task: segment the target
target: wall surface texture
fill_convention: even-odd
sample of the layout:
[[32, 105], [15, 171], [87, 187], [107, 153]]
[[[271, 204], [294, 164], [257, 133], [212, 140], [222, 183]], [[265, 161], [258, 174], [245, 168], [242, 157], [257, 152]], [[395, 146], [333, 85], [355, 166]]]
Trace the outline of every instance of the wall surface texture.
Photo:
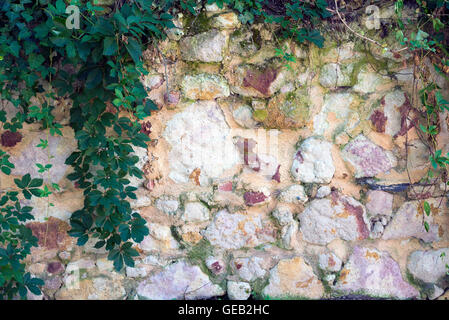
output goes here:
[[[169, 31], [169, 39], [160, 44], [158, 50], [150, 48], [143, 55], [149, 74], [142, 79], [150, 96], [161, 108], [145, 120], [151, 140], [147, 149], [134, 149], [147, 179], [131, 182], [140, 188], [132, 206], [147, 220], [150, 233], [137, 247], [141, 254], [134, 268], [115, 273], [106, 252], [94, 248], [94, 239], [81, 248], [67, 233], [70, 214], [83, 206], [83, 194], [66, 177], [72, 169], [63, 162], [77, 146], [71, 128], [67, 125], [69, 101], [59, 100], [55, 113], [64, 125], [63, 137], [51, 137], [49, 144], [53, 157], [52, 180], [60, 184], [62, 191], [49, 197], [54, 207], [48, 207], [47, 199], [32, 199], [36, 221], [28, 224], [40, 241], [27, 262], [29, 271], [45, 280], [43, 295], [34, 299], [197, 299], [217, 298], [245, 299], [249, 297], [274, 299], [329, 298], [342, 296], [433, 299], [447, 297], [446, 266], [449, 262], [449, 214], [441, 185], [409, 188], [405, 184], [419, 182], [429, 169], [428, 153], [415, 128], [410, 128], [404, 112], [413, 101], [413, 58], [405, 51], [396, 55], [364, 42], [342, 27], [324, 30], [326, 40], [323, 50], [311, 45], [297, 45], [277, 38], [272, 25], [241, 26], [235, 13], [209, 6], [207, 13], [194, 20], [181, 17], [176, 21], [178, 28]], [[16, 167], [10, 177], [0, 174], [0, 190], [14, 188], [13, 179], [28, 172], [34, 177], [41, 176], [32, 164], [45, 162], [48, 155], [35, 145], [47, 134], [35, 125], [25, 125], [22, 142], [6, 149]], [[441, 114], [441, 132], [437, 138], [446, 153], [449, 139], [447, 114]], [[296, 62], [286, 62], [277, 56], [275, 48], [284, 48], [296, 57]], [[430, 67], [427, 71], [448, 94], [448, 83], [436, 76]], [[393, 49], [400, 48], [393, 35], [388, 34], [382, 39]], [[423, 215], [422, 200], [427, 199], [433, 209], [430, 216]], [[384, 19], [392, 18], [394, 8], [381, 8]], [[425, 231], [424, 220], [430, 229]]]

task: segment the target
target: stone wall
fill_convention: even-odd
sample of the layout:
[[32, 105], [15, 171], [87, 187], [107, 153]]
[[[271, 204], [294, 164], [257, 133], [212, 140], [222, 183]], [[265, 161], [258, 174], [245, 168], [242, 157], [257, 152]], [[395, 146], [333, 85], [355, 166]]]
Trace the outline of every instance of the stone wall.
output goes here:
[[[132, 181], [139, 187], [138, 198], [131, 204], [148, 222], [150, 233], [137, 247], [141, 255], [135, 267], [116, 273], [104, 250], [94, 249], [92, 240], [80, 248], [67, 233], [69, 216], [83, 204], [83, 193], [64, 177], [72, 170], [63, 161], [76, 147], [72, 129], [66, 125], [63, 137], [51, 137], [49, 143], [53, 158], [52, 178], [62, 189], [48, 200], [56, 205], [48, 208], [47, 199], [32, 199], [36, 221], [29, 225], [40, 241], [27, 262], [29, 271], [45, 280], [44, 294], [34, 299], [199, 299], [225, 296], [232, 299], [261, 298], [325, 298], [352, 296], [399, 298], [446, 298], [446, 265], [449, 261], [449, 244], [447, 199], [443, 199], [441, 186], [407, 188], [404, 184], [417, 182], [427, 173], [428, 155], [414, 128], [409, 128], [403, 112], [412, 99], [413, 69], [410, 53], [393, 54], [363, 42], [343, 28], [323, 30], [326, 37], [324, 49], [281, 41], [276, 36], [274, 26], [259, 24], [242, 27], [234, 13], [211, 6], [195, 20], [180, 16], [166, 41], [144, 53], [145, 64], [150, 73], [142, 80], [160, 109], [145, 121], [152, 140], [146, 149], [135, 149], [146, 176], [144, 181]], [[47, 162], [47, 154], [35, 146], [47, 134], [37, 126], [25, 124], [23, 138], [15, 147], [4, 147], [17, 167], [10, 177], [0, 174], [0, 190], [14, 187], [13, 179], [28, 172], [35, 178], [41, 175], [30, 164]], [[448, 119], [444, 112], [438, 141], [447, 153]], [[67, 123], [69, 101], [60, 101], [56, 107], [57, 118]], [[275, 49], [284, 47], [297, 58], [288, 65], [276, 55]], [[401, 48], [392, 34], [382, 39], [391, 48]], [[422, 198], [432, 204], [432, 215], [423, 215]], [[429, 71], [447, 95], [448, 84]], [[383, 17], [392, 17], [392, 7], [382, 8]], [[429, 231], [425, 230], [423, 221], [428, 221]]]

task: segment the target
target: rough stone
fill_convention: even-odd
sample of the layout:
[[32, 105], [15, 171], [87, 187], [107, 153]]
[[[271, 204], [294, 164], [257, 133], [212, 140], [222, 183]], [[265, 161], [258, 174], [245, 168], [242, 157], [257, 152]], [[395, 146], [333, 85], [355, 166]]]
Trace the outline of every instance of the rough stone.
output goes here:
[[214, 218], [211, 224], [208, 226], [203, 235], [209, 240], [212, 245], [227, 249], [238, 249], [244, 247], [254, 247], [261, 244], [274, 241], [276, 233], [274, 227], [269, 221], [262, 219], [260, 215], [246, 215], [238, 213], [231, 214], [226, 210], [221, 210], [215, 214]]
[[223, 289], [217, 285], [213, 284], [207, 276], [201, 270], [198, 266], [193, 266], [184, 261], [179, 261], [168, 266], [163, 270], [153, 275], [139, 284], [137, 288], [137, 295], [141, 298], [145, 299], [158, 300], [205, 299], [223, 295], [225, 293]]
[[172, 215], [176, 214], [177, 211], [179, 207], [179, 201], [174, 199], [166, 198], [160, 198], [156, 200], [155, 205], [156, 203], [156, 208], [167, 214]]
[[[411, 201], [409, 202], [405, 202], [399, 209], [393, 217], [393, 219], [386, 227], [382, 239], [386, 240], [393, 239], [404, 239], [414, 237], [421, 239], [426, 242], [439, 241], [439, 228], [438, 224], [433, 223], [433, 219], [432, 215], [428, 216], [424, 213], [419, 201]], [[429, 226], [429, 232], [425, 230], [424, 222], [427, 222]]]
[[24, 175], [28, 173], [34, 178], [43, 178], [45, 182], [48, 179], [47, 174], [39, 173], [38, 168], [34, 163], [44, 164], [48, 163], [48, 152], [52, 157], [51, 162], [52, 166], [51, 171], [51, 176], [52, 182], [58, 183], [65, 175], [70, 166], [66, 165], [65, 161], [76, 148], [76, 140], [68, 137], [52, 136], [48, 136], [48, 146], [45, 150], [36, 146], [39, 145], [42, 139], [47, 139], [46, 134], [42, 133], [35, 136], [22, 150], [21, 154], [17, 156], [11, 156], [10, 161], [15, 164], [15, 168], [11, 172], [12, 175]]
[[300, 229], [303, 235], [305, 241], [312, 243], [324, 245], [338, 238], [349, 241], [360, 240], [366, 239], [369, 235], [368, 222], [365, 209], [363, 205], [351, 197], [333, 193], [331, 199], [317, 199], [310, 202], [304, 211], [298, 215], [300, 223]]
[[448, 270], [447, 265], [449, 265], [449, 251], [448, 247], [443, 249], [422, 251], [421, 250], [415, 251], [410, 255], [407, 264], [407, 268], [412, 275], [416, 278], [427, 283], [437, 283], [441, 281], [447, 274]]
[[352, 85], [351, 84], [351, 74], [353, 69], [352, 65], [344, 66], [340, 65], [336, 63], [330, 63], [323, 66], [320, 71], [319, 81], [322, 86], [328, 88], [348, 86]]
[[388, 254], [374, 249], [364, 248], [356, 246], [352, 254], [342, 270], [335, 286], [334, 289], [347, 293], [363, 293], [377, 297], [385, 297], [405, 299], [418, 297], [419, 293], [413, 286], [403, 280], [400, 268], [397, 262], [392, 259]]
[[296, 204], [304, 203], [308, 201], [308, 198], [303, 186], [298, 184], [295, 184], [288, 187], [281, 191], [278, 197], [278, 201], [280, 202]]
[[168, 251], [177, 249], [179, 246], [177, 242], [172, 235], [170, 227], [163, 225], [155, 223], [147, 223], [149, 230], [149, 235], [145, 236], [142, 242], [138, 244], [141, 249], [148, 252], [155, 251]]
[[320, 113], [316, 115], [313, 119], [314, 133], [319, 135], [323, 135], [326, 131], [328, 129], [329, 125], [327, 118], [329, 113], [333, 113], [337, 119], [343, 122], [344, 128], [345, 130], [352, 129], [351, 124], [349, 120], [356, 114], [354, 108], [358, 100], [354, 94], [346, 92], [340, 93], [341, 92], [335, 93], [332, 92], [325, 95], [323, 105]]
[[171, 146], [171, 150], [169, 156], [169, 161], [171, 170], [169, 177], [174, 181], [178, 183], [186, 183], [194, 170], [199, 170], [199, 184], [204, 185], [209, 184], [209, 180], [218, 177], [226, 170], [238, 163], [238, 153], [234, 145], [230, 136], [230, 130], [225, 120], [222, 112], [216, 103], [211, 101], [201, 101], [191, 105], [168, 121], [163, 136]]
[[291, 172], [295, 180], [307, 183], [329, 183], [334, 175], [335, 169], [331, 152], [331, 144], [328, 142], [318, 138], [310, 137], [305, 140], [295, 154], [291, 170]]
[[331, 194], [331, 188], [328, 186], [321, 186], [317, 191], [316, 197], [319, 198], [324, 198]]
[[314, 273], [312, 267], [307, 264], [302, 257], [294, 257], [296, 258], [282, 260], [270, 271], [269, 284], [263, 289], [263, 294], [269, 297], [285, 298], [290, 297], [296, 298], [301, 297], [316, 299], [323, 297], [324, 289], [321, 282]]
[[342, 262], [341, 259], [334, 254], [332, 253], [325, 253], [319, 255], [319, 267], [324, 270], [332, 272], [336, 272], [340, 270], [342, 266]]
[[393, 154], [389, 151], [385, 150], [372, 142], [363, 135], [360, 134], [343, 148], [342, 154], [343, 158], [351, 164], [355, 169], [355, 176], [356, 178], [377, 176], [377, 174], [386, 172], [393, 168], [397, 165], [397, 161]]
[[367, 69], [368, 68], [363, 68], [359, 73], [357, 77], [357, 83], [354, 85], [353, 90], [364, 94], [371, 93], [375, 92], [378, 88], [383, 82], [383, 79], [379, 76], [377, 72], [372, 72]]
[[202, 33], [189, 37], [183, 38], [180, 42], [180, 50], [182, 59], [189, 61], [215, 62], [219, 62], [223, 60], [224, 49], [227, 43], [227, 37], [222, 33], [216, 30], [212, 30], [207, 32]]
[[224, 13], [214, 17], [211, 22], [212, 26], [219, 29], [234, 29], [239, 27], [240, 26], [240, 22], [237, 15], [233, 12], [227, 12], [229, 13]]
[[210, 217], [209, 218], [210, 214], [209, 210], [205, 205], [200, 202], [190, 202], [185, 205], [185, 207], [184, 212], [182, 216], [182, 219], [187, 222], [201, 222], [208, 221]]
[[251, 107], [246, 105], [243, 105], [233, 110], [233, 115], [234, 119], [238, 124], [244, 128], [253, 128], [255, 127], [257, 122], [253, 119], [253, 111]]
[[389, 216], [393, 214], [393, 195], [387, 192], [378, 190], [369, 190], [367, 194], [367, 198], [366, 207], [368, 214], [372, 216], [379, 215], [384, 215]]
[[400, 131], [401, 127], [401, 116], [399, 108], [403, 105], [406, 101], [405, 93], [400, 90], [396, 90], [389, 93], [383, 98], [384, 108], [384, 113], [386, 117], [385, 133], [390, 134], [388, 135], [394, 136]]
[[186, 98], [196, 100], [212, 100], [217, 98], [229, 96], [230, 92], [229, 87], [227, 83], [225, 78], [219, 75], [212, 74], [200, 73], [202, 74], [190, 75], [185, 76], [181, 84], [183, 94]]
[[233, 262], [237, 273], [241, 279], [250, 282], [265, 276], [267, 272], [264, 267], [264, 261], [261, 257], [253, 256], [255, 257], [239, 258], [235, 259]]
[[250, 297], [251, 293], [251, 287], [249, 283], [245, 282], [228, 281], [227, 284], [227, 293], [230, 300], [246, 300]]

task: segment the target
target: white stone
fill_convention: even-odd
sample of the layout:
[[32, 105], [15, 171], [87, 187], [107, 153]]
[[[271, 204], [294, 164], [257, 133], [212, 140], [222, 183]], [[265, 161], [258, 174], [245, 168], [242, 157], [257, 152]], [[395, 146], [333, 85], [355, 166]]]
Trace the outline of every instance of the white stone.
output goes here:
[[335, 172], [335, 168], [333, 163], [333, 159], [331, 153], [331, 144], [328, 142], [318, 138], [310, 137], [303, 142], [295, 155], [292, 167], [291, 172], [296, 181], [299, 181], [307, 183], [329, 183], [331, 180]]
[[230, 95], [230, 91], [229, 87], [225, 78], [219, 75], [213, 74], [203, 73], [192, 75], [186, 75], [183, 79], [181, 84], [181, 88], [184, 96], [189, 99], [198, 100], [211, 100], [222, 97], [226, 97]]
[[238, 258], [234, 260], [234, 264], [236, 268], [237, 273], [241, 279], [246, 281], [251, 282], [257, 279], [265, 276], [267, 272], [263, 267], [264, 260], [260, 257], [254, 256], [255, 257], [242, 258]]
[[203, 204], [200, 202], [190, 202], [185, 205], [185, 207], [184, 212], [181, 219], [187, 222], [201, 222], [208, 221], [210, 217], [210, 213], [208, 208]]
[[335, 239], [339, 238], [347, 241], [362, 240], [369, 236], [368, 220], [366, 215], [366, 211], [363, 205], [354, 199], [348, 196], [339, 196], [338, 198], [332, 199], [316, 199], [312, 201], [298, 217], [300, 222], [300, 229], [303, 235], [304, 240], [308, 242], [323, 245], [327, 244]]
[[376, 297], [393, 297], [401, 299], [416, 298], [419, 294], [418, 290], [403, 279], [399, 265], [388, 253], [369, 248], [356, 247], [341, 271], [334, 289], [347, 293], [366, 294]]
[[163, 135], [172, 148], [169, 154], [170, 173], [169, 176], [175, 183], [187, 183], [192, 172], [199, 169], [200, 171], [199, 181], [201, 185], [209, 185], [210, 179], [217, 178], [226, 170], [231, 168], [238, 163], [239, 155], [230, 135], [230, 130], [225, 120], [223, 113], [217, 104], [213, 101], [201, 101], [191, 105], [167, 122]]
[[227, 43], [228, 39], [226, 35], [216, 30], [209, 31], [192, 36], [183, 38], [180, 42], [180, 48], [181, 56], [183, 60], [191, 61], [214, 62], [219, 62], [223, 60], [224, 49]]
[[144, 251], [168, 251], [178, 249], [179, 245], [172, 235], [170, 227], [164, 225], [153, 223], [147, 223], [149, 230], [149, 235], [145, 236], [142, 242], [137, 245]]
[[227, 249], [238, 249], [244, 247], [254, 247], [261, 244], [274, 241], [274, 230], [273, 226], [269, 225], [268, 221], [264, 221], [259, 215], [245, 215], [237, 213], [231, 214], [226, 210], [222, 210], [216, 213], [212, 222], [203, 233], [204, 237], [208, 239], [212, 245]]
[[348, 86], [351, 84], [351, 80], [350, 76], [353, 68], [352, 65], [344, 66], [334, 63], [330, 63], [323, 66], [320, 71], [319, 81], [322, 86], [328, 88], [344, 86]]
[[319, 198], [324, 198], [331, 194], [331, 188], [328, 186], [321, 186], [317, 191], [316, 197]]
[[204, 274], [198, 266], [193, 266], [184, 261], [179, 261], [168, 266], [163, 270], [153, 275], [149, 278], [138, 285], [137, 290], [138, 297], [145, 299], [158, 300], [188, 299], [186, 300], [197, 299], [205, 299], [217, 296], [222, 296], [225, 292], [221, 287], [212, 283], [206, 274]]
[[246, 300], [250, 297], [251, 293], [251, 287], [249, 283], [245, 282], [228, 281], [227, 284], [227, 293], [230, 300]]
[[301, 297], [316, 299], [321, 298], [324, 292], [324, 288], [321, 282], [314, 273], [312, 267], [307, 264], [302, 257], [294, 257], [296, 258], [281, 260], [270, 272], [269, 284], [263, 289], [263, 294], [269, 297], [292, 298], [303, 298]]
[[355, 178], [368, 177], [373, 177], [380, 173], [384, 173], [395, 167], [397, 164], [397, 160], [391, 151], [385, 150], [371, 141], [362, 134], [360, 134], [345, 146], [342, 152], [343, 159], [349, 162], [355, 169]]
[[342, 263], [341, 259], [334, 254], [332, 253], [324, 253], [319, 255], [319, 267], [324, 270], [328, 271], [335, 272], [339, 271], [341, 269]]
[[281, 226], [285, 226], [294, 221], [293, 218], [293, 216], [291, 210], [287, 207], [280, 206], [274, 210], [272, 214], [273, 216]]
[[278, 201], [280, 202], [291, 203], [295, 204], [304, 203], [308, 201], [308, 198], [303, 186], [299, 184], [294, 184], [282, 190], [278, 197]]
[[357, 83], [353, 86], [353, 90], [364, 94], [368, 93], [372, 93], [376, 91], [378, 87], [382, 84], [383, 80], [376, 72], [372, 72], [367, 70], [367, 68], [363, 68], [359, 73], [357, 77]]
[[253, 111], [250, 106], [244, 105], [237, 108], [233, 111], [233, 116], [235, 121], [241, 126], [245, 128], [255, 128], [255, 127], [257, 123], [253, 118]]
[[[432, 215], [428, 216], [422, 212], [420, 214], [419, 211], [420, 201], [410, 201], [404, 203], [393, 217], [392, 221], [386, 226], [383, 234], [382, 239], [386, 240], [393, 239], [404, 239], [414, 237], [421, 239], [426, 242], [431, 242], [439, 240], [438, 224], [434, 223]], [[427, 222], [429, 226], [429, 232], [425, 230], [424, 222]]]
[[414, 277], [427, 283], [436, 283], [444, 277], [448, 271], [447, 265], [449, 265], [449, 248], [439, 249], [440, 250], [415, 251], [410, 255], [408, 261], [407, 268]]
[[404, 104], [406, 100], [404, 92], [400, 90], [396, 90], [389, 93], [384, 97], [385, 106], [384, 104], [384, 114], [387, 118], [385, 129], [385, 133], [393, 136], [398, 133], [401, 128], [401, 116], [399, 108]]
[[179, 207], [179, 201], [174, 199], [170, 199], [160, 198], [156, 200], [156, 208], [165, 213], [171, 215], [176, 214], [177, 211]]

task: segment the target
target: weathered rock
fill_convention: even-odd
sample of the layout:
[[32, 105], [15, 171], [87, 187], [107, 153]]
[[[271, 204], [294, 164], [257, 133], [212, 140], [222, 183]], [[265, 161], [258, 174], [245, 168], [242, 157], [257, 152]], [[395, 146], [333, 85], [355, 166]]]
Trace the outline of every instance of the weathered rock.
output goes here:
[[199, 172], [198, 180], [201, 185], [205, 185], [209, 184], [209, 180], [218, 177], [226, 170], [238, 163], [238, 153], [229, 135], [230, 130], [225, 120], [222, 112], [216, 103], [211, 101], [201, 101], [191, 105], [168, 121], [163, 136], [171, 146], [171, 150], [169, 156], [169, 161], [171, 170], [169, 177], [177, 183], [186, 183], [194, 170]]
[[95, 289], [93, 292], [88, 295], [87, 299], [92, 300], [120, 300], [124, 298], [126, 294], [126, 292], [121, 282], [103, 277], [98, 277], [93, 279], [93, 283], [92, 284]]
[[359, 73], [357, 77], [357, 83], [354, 85], [353, 90], [357, 92], [363, 93], [363, 94], [375, 92], [380, 85], [384, 82], [382, 78], [378, 75], [378, 72], [370, 71], [367, 68], [363, 68]]
[[396, 90], [389, 93], [383, 98], [384, 109], [384, 113], [386, 118], [385, 133], [390, 134], [388, 135], [395, 136], [400, 131], [401, 127], [401, 117], [400, 108], [406, 101], [406, 97], [404, 92], [400, 90]]
[[259, 191], [249, 191], [245, 192], [243, 197], [244, 197], [245, 204], [249, 206], [261, 205], [265, 203], [269, 198], [270, 196], [267, 190], [263, 190]]
[[447, 276], [449, 261], [449, 251], [448, 247], [443, 249], [422, 251], [421, 250], [415, 251], [409, 256], [407, 267], [408, 271], [416, 278], [427, 283], [439, 283], [443, 278]]
[[[405, 202], [399, 209], [397, 213], [393, 216], [393, 220], [386, 226], [382, 239], [386, 240], [393, 239], [404, 239], [414, 237], [421, 239], [426, 242], [439, 241], [439, 228], [438, 224], [433, 223], [433, 219], [432, 215], [428, 216], [425, 214], [422, 208], [422, 204], [418, 201], [411, 201], [409, 202]], [[429, 226], [429, 232], [425, 230], [424, 222], [427, 222]]]
[[185, 76], [181, 84], [183, 94], [186, 98], [196, 100], [212, 100], [217, 98], [229, 96], [230, 92], [229, 87], [227, 83], [225, 78], [219, 75], [212, 74], [200, 73], [202, 74], [190, 75]]
[[215, 62], [219, 62], [223, 60], [224, 49], [227, 43], [227, 37], [222, 33], [216, 30], [213, 30], [206, 32], [189, 37], [183, 38], [180, 42], [180, 50], [182, 59], [189, 61]]
[[295, 184], [288, 187], [281, 191], [278, 197], [278, 201], [281, 202], [296, 204], [308, 202], [308, 198], [306, 194], [303, 186], [298, 184]]
[[156, 204], [156, 208], [169, 215], [175, 215], [179, 207], [179, 201], [175, 199], [172, 199], [167, 197], [163, 197], [158, 199], [157, 199], [155, 203]]
[[331, 194], [331, 188], [328, 186], [322, 186], [317, 190], [316, 197], [319, 198], [324, 198]]
[[237, 15], [233, 12], [227, 12], [229, 13], [224, 13], [219, 15], [212, 18], [211, 25], [216, 28], [221, 29], [234, 29], [239, 27], [240, 26], [240, 22]]
[[298, 217], [300, 221], [300, 229], [303, 235], [305, 241], [312, 243], [324, 245], [338, 238], [349, 241], [360, 240], [366, 239], [369, 235], [368, 221], [364, 206], [357, 201], [350, 197], [333, 193], [331, 199], [317, 199], [312, 201]]
[[227, 293], [230, 300], [247, 300], [251, 294], [251, 287], [249, 283], [245, 282], [228, 281], [227, 284]]
[[242, 96], [266, 98], [272, 96], [276, 93], [290, 80], [291, 76], [289, 72], [276, 65], [261, 66], [255, 65], [239, 65], [235, 70], [228, 78], [229, 83], [231, 87], [231, 91]]
[[185, 205], [185, 207], [184, 212], [182, 216], [182, 219], [187, 222], [201, 222], [208, 221], [210, 217], [209, 218], [210, 214], [209, 210], [205, 205], [200, 202], [190, 202]]
[[289, 297], [296, 298], [307, 298], [318, 299], [322, 297], [324, 293], [324, 289], [321, 282], [314, 273], [312, 267], [307, 264], [302, 257], [296, 257], [291, 259], [281, 260], [270, 272], [269, 284], [263, 289], [263, 294], [269, 297], [274, 297], [285, 298]]
[[253, 111], [251, 107], [247, 105], [243, 105], [233, 110], [233, 116], [235, 121], [241, 126], [245, 128], [255, 128], [256, 124], [256, 122], [253, 118]]
[[388, 216], [393, 214], [393, 195], [389, 193], [383, 191], [377, 190], [370, 190], [367, 194], [366, 208], [369, 215], [386, 215]]
[[323, 66], [320, 71], [319, 81], [322, 86], [328, 88], [348, 86], [352, 85], [351, 84], [351, 74], [353, 70], [353, 66], [351, 65], [344, 66], [336, 63], [330, 63]]
[[331, 152], [331, 144], [328, 142], [318, 138], [310, 137], [305, 140], [295, 154], [292, 167], [291, 172], [296, 181], [299, 181], [307, 183], [329, 183], [334, 175], [335, 169]]
[[307, 125], [310, 109], [310, 100], [307, 91], [303, 89], [292, 92], [284, 93], [280, 93], [271, 99], [270, 99], [266, 110], [268, 115], [262, 120], [264, 127], [269, 128], [285, 129], [294, 128], [301, 128]]
[[149, 252], [154, 251], [168, 251], [177, 249], [179, 246], [177, 242], [172, 235], [170, 227], [164, 225], [153, 223], [147, 223], [149, 230], [149, 235], [145, 236], [142, 242], [137, 245], [143, 250]]
[[323, 106], [319, 114], [318, 114], [313, 118], [314, 134], [323, 135], [327, 130], [330, 124], [328, 122], [328, 114], [332, 112], [341, 123], [338, 127], [348, 131], [354, 127], [354, 119], [358, 120], [358, 115], [356, 112], [356, 108], [358, 101], [357, 96], [351, 93], [345, 92], [339, 93], [330, 93], [325, 95]]
[[184, 261], [179, 261], [170, 265], [160, 272], [153, 275], [146, 280], [140, 283], [137, 288], [137, 294], [140, 298], [153, 300], [192, 299], [206, 299], [216, 296], [220, 296], [225, 293], [223, 289], [217, 285], [213, 284], [207, 276], [201, 270], [198, 266], [193, 266]]
[[264, 267], [264, 261], [261, 257], [253, 256], [255, 257], [242, 258], [238, 258], [233, 261], [234, 266], [239, 277], [244, 280], [250, 282], [265, 276], [267, 272]]
[[298, 230], [298, 222], [293, 219], [293, 215], [288, 207], [279, 206], [272, 214], [282, 228], [281, 231], [281, 238], [283, 247], [287, 249], [292, 249], [293, 247], [292, 243], [297, 234]]
[[319, 267], [324, 270], [332, 272], [336, 272], [340, 270], [342, 265], [342, 260], [335, 255], [336, 254], [330, 253], [319, 254]]
[[244, 247], [254, 247], [263, 243], [274, 242], [276, 234], [274, 226], [267, 220], [263, 220], [260, 215], [245, 215], [237, 213], [231, 214], [226, 210], [221, 210], [215, 214], [213, 221], [206, 229], [203, 234], [210, 242], [212, 245], [227, 249], [238, 249]]
[[419, 293], [415, 288], [403, 280], [399, 265], [387, 253], [378, 251], [374, 249], [363, 248], [356, 246], [352, 254], [342, 270], [334, 288], [345, 293], [358, 293], [362, 292], [366, 294], [378, 297], [385, 297], [405, 299], [417, 297]]
[[11, 172], [12, 175], [24, 175], [28, 173], [34, 178], [42, 178], [46, 181], [48, 178], [46, 173], [39, 173], [36, 163], [43, 164], [47, 164], [49, 160], [48, 157], [48, 153], [55, 158], [50, 159], [52, 164], [51, 173], [51, 178], [52, 182], [58, 183], [65, 175], [70, 166], [66, 165], [65, 162], [66, 158], [77, 148], [75, 139], [69, 137], [53, 136], [48, 135], [48, 146], [45, 150], [36, 146], [41, 143], [41, 139], [47, 139], [46, 134], [42, 133], [37, 135], [31, 140], [27, 140], [28, 144], [24, 146], [20, 155], [16, 156], [15, 155], [11, 156], [10, 161], [15, 164], [15, 168]]
[[343, 158], [351, 164], [355, 169], [355, 178], [368, 177], [373, 177], [380, 173], [383, 173], [388, 171], [397, 165], [397, 161], [393, 154], [389, 151], [385, 150], [372, 142], [363, 135], [360, 134], [343, 148], [342, 154]]

